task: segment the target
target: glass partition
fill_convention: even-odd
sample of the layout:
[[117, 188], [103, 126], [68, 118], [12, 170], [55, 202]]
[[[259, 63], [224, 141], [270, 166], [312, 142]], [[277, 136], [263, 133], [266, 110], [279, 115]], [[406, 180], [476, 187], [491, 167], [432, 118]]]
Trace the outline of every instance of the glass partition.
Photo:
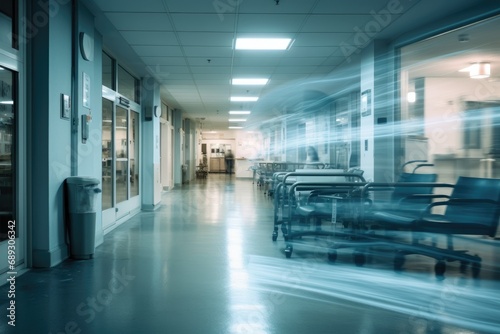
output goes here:
[[[16, 127], [15, 126], [16, 96], [14, 88], [16, 85], [14, 72], [8, 70], [4, 68], [0, 67], [0, 241], [8, 239], [8, 221], [14, 220], [15, 206], [16, 173], [15, 162], [15, 153], [16, 149], [15, 134]], [[15, 237], [19, 237], [18, 232]]]
[[0, 3], [0, 31], [3, 33], [0, 33], [0, 45], [4, 45], [18, 50], [18, 31], [17, 8], [18, 4], [16, 0], [2, 0]]
[[400, 76], [401, 108], [401, 140], [399, 144], [401, 151], [399, 165], [408, 160], [424, 159], [433, 164], [439, 177], [439, 181], [454, 183], [458, 176], [485, 177], [500, 177], [500, 167], [497, 144], [500, 121], [499, 113], [500, 107], [498, 59], [500, 59], [500, 47], [496, 35], [491, 33], [500, 29], [500, 17], [497, 16], [400, 48], [401, 72]]
[[118, 83], [118, 93], [135, 102], [139, 104], [139, 99], [138, 80], [135, 78], [122, 67], [118, 65], [118, 73], [117, 77]]
[[116, 185], [116, 202], [119, 203], [128, 199], [128, 172], [129, 168], [128, 165], [129, 160], [128, 137], [128, 110], [121, 107], [116, 107], [115, 134], [115, 143], [116, 165], [115, 175]]
[[113, 207], [113, 170], [114, 160], [113, 129], [114, 125], [113, 120], [113, 105], [112, 101], [103, 98], [102, 101], [102, 209], [105, 210]]
[[139, 195], [139, 152], [139, 113], [132, 111], [130, 113], [130, 123], [129, 132], [130, 148], [129, 146], [130, 154], [130, 197]]

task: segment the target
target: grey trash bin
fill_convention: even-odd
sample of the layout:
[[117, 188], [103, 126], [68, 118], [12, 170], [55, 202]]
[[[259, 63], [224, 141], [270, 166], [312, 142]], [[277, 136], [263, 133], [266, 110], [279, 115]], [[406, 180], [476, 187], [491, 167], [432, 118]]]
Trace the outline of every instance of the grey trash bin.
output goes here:
[[95, 194], [102, 192], [98, 187], [100, 183], [99, 179], [87, 177], [75, 177], [66, 178], [67, 192], [68, 196], [67, 199], [69, 218], [68, 231], [69, 229], [70, 253], [71, 257], [75, 259], [89, 259], [93, 257], [95, 246], [95, 228], [96, 222], [95, 199]]

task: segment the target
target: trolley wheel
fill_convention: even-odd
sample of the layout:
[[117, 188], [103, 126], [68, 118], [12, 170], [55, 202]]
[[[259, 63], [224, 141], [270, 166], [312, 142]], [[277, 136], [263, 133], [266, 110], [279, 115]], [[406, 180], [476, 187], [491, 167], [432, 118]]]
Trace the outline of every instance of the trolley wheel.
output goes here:
[[405, 256], [403, 253], [399, 252], [398, 251], [395, 255], [394, 260], [394, 270], [397, 271], [401, 271], [404, 265], [405, 261]]
[[272, 237], [272, 241], [276, 241], [278, 236], [278, 234], [275, 230], [275, 232], [273, 232]]
[[365, 264], [366, 260], [366, 256], [363, 252], [359, 251], [354, 251], [353, 256], [353, 260], [356, 266], [362, 266]]
[[327, 255], [328, 257], [328, 261], [333, 262], [335, 262], [337, 258], [337, 252], [334, 248], [333, 250], [330, 250]]
[[444, 274], [446, 270], [446, 265], [445, 261], [441, 260], [440, 260], [436, 263], [435, 268], [435, 273], [438, 278], [444, 278]]
[[474, 278], [478, 278], [480, 273], [481, 267], [481, 262], [477, 261], [474, 261], [471, 266], [472, 272], [473, 279]]
[[285, 254], [286, 258], [290, 258], [292, 254], [293, 250], [293, 246], [289, 245], [287, 245], [285, 249]]

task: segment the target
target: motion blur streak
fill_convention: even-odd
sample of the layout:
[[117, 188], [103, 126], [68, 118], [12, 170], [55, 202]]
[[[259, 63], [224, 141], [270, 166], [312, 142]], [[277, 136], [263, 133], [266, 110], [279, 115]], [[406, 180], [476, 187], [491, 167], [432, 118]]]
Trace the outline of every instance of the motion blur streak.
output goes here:
[[252, 282], [256, 283], [256, 289], [309, 299], [318, 300], [335, 305], [346, 306], [346, 301], [359, 304], [353, 306], [362, 312], [363, 307], [370, 306], [404, 314], [422, 319], [444, 323], [485, 333], [499, 333], [500, 297], [497, 290], [487, 287], [487, 281], [480, 284], [469, 278], [452, 278], [445, 281], [439, 281], [415, 274], [410, 275], [393, 273], [392, 276], [390, 271], [344, 265], [332, 265], [320, 263], [302, 263], [298, 260], [277, 259], [253, 256], [249, 260], [249, 270]]

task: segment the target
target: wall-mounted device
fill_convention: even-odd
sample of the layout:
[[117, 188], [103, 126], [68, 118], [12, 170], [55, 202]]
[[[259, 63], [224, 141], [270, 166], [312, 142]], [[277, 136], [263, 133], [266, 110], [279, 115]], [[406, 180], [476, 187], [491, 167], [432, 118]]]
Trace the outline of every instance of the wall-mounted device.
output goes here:
[[161, 108], [156, 105], [150, 107], [146, 107], [145, 106], [144, 113], [145, 120], [149, 121], [153, 119], [155, 117], [160, 117], [161, 115]]
[[89, 125], [92, 119], [92, 116], [89, 114], [83, 114], [82, 116], [81, 114], [82, 133], [82, 143], [84, 143], [85, 144], [89, 136]]
[[80, 51], [83, 59], [87, 60], [88, 61], [93, 61], [94, 55], [94, 41], [92, 37], [84, 32], [80, 32], [79, 36], [80, 46]]
[[71, 110], [71, 100], [70, 96], [65, 94], [61, 94], [61, 118], [65, 119], [69, 119], [70, 118]]

